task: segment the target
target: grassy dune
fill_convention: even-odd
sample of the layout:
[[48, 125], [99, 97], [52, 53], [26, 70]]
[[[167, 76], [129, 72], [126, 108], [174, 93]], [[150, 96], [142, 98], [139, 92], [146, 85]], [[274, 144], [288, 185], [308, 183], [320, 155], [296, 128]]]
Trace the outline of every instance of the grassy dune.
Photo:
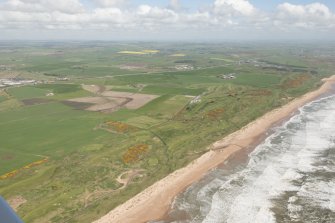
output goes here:
[[[205, 152], [208, 145], [243, 126], [270, 110], [286, 103], [294, 97], [301, 95], [317, 86], [321, 78], [329, 74], [330, 68], [320, 61], [319, 67], [308, 66], [310, 58], [317, 59], [313, 56], [291, 60], [291, 65], [304, 66], [303, 71], [276, 69], [263, 69], [248, 63], [238, 64], [234, 61], [252, 59], [256, 57], [271, 59], [271, 63], [284, 63], [283, 56], [269, 58], [269, 50], [262, 51], [250, 48], [247, 57], [244, 49], [235, 49], [233, 56], [230, 48], [212, 46], [186, 45], [173, 48], [165, 45], [144, 44], [143, 46], [131, 47], [117, 46], [64, 48], [55, 58], [53, 50], [36, 47], [20, 49], [31, 57], [23, 57], [16, 51], [9, 55], [17, 60], [17, 72], [28, 72], [37, 79], [52, 81], [57, 77], [69, 77], [70, 81], [11, 88], [6, 89], [8, 97], [0, 96], [0, 175], [19, 169], [33, 162], [47, 157], [48, 161], [39, 165], [21, 170], [12, 177], [0, 181], [0, 194], [9, 200], [16, 196], [21, 196], [28, 201], [18, 208], [18, 213], [25, 222], [89, 222], [101, 216], [169, 173], [187, 164]], [[62, 103], [63, 100], [80, 97], [93, 96], [90, 92], [84, 91], [81, 87], [82, 83], [110, 86], [115, 90], [153, 94], [160, 96], [137, 110], [122, 109], [109, 114], [74, 109]], [[117, 179], [122, 174], [126, 175], [131, 170], [141, 171], [126, 186]], [[133, 70], [123, 70], [118, 67], [125, 64], [145, 65], [146, 72]], [[178, 71], [173, 67], [180, 62], [191, 64], [196, 69], [188, 71]], [[40, 104], [24, 105], [24, 99], [47, 99]], [[119, 54], [120, 51], [144, 52], [148, 55], [141, 56]], [[228, 80], [223, 79], [222, 74], [236, 73], [236, 79]], [[9, 63], [8, 59], [0, 55], [0, 63]], [[146, 49], [159, 49], [159, 53], [143, 51]], [[174, 54], [184, 54], [182, 58], [170, 57]], [[190, 103], [196, 95], [200, 100]], [[45, 96], [52, 91], [54, 96]], [[312, 74], [311, 70], [321, 71]]]

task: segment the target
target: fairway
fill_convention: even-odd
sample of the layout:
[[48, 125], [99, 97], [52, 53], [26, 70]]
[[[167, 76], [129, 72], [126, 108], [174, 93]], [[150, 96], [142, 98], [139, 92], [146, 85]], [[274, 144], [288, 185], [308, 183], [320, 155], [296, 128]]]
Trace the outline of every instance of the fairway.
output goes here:
[[269, 75], [260, 74], [254, 73], [256, 74], [239, 74], [237, 78], [231, 81], [231, 83], [237, 84], [240, 85], [244, 85], [262, 88], [269, 88], [274, 87], [280, 84], [282, 77], [278, 75], [279, 76]]
[[186, 106], [192, 99], [192, 98], [182, 95], [170, 96], [172, 95], [164, 95], [138, 110], [138, 113], [145, 114], [155, 117], [167, 119], [171, 119], [172, 118]]

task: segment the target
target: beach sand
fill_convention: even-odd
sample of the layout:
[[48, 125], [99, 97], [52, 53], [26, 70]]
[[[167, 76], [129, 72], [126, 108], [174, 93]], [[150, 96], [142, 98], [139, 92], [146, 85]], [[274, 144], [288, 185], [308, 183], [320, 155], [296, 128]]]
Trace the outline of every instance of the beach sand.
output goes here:
[[332, 87], [335, 82], [335, 75], [329, 78], [323, 79], [323, 85], [318, 89], [293, 100], [287, 104], [266, 114], [239, 130], [214, 143], [209, 147], [209, 151], [185, 167], [174, 172], [157, 182], [123, 204], [117, 207], [101, 218], [93, 223], [141, 223], [159, 219], [163, 217], [169, 209], [175, 197], [193, 183], [201, 179], [207, 172], [221, 164], [236, 152], [248, 148], [258, 142], [260, 137], [266, 134], [269, 129], [275, 124], [288, 118], [301, 107], [307, 103], [328, 92]]

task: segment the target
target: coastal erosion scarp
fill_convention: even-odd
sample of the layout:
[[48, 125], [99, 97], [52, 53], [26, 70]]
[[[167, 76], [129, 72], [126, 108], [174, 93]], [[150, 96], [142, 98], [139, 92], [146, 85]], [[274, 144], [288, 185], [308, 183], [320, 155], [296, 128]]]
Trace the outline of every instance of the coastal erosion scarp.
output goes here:
[[214, 143], [210, 147], [211, 150], [192, 162], [187, 166], [176, 171], [154, 184], [123, 204], [117, 207], [101, 218], [93, 223], [136, 223], [145, 222], [158, 219], [164, 216], [169, 209], [172, 202], [175, 197], [186, 188], [193, 183], [199, 180], [209, 171], [222, 163], [234, 153], [255, 144], [259, 137], [264, 134], [275, 124], [285, 119], [293, 113], [297, 111], [300, 107], [313, 100], [330, 90], [335, 82], [335, 75], [329, 78], [323, 79], [323, 85], [318, 89], [308, 93], [298, 98], [279, 108], [269, 112], [241, 129]]

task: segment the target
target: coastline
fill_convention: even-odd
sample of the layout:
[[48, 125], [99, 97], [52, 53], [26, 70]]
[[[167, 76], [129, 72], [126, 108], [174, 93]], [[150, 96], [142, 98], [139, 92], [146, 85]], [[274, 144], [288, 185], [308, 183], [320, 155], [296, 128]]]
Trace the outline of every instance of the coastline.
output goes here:
[[239, 130], [214, 143], [209, 147], [209, 151], [185, 167], [175, 171], [146, 189], [134, 197], [114, 209], [93, 223], [134, 223], [145, 222], [162, 218], [170, 208], [170, 206], [176, 196], [190, 185], [195, 182], [201, 179], [207, 172], [223, 163], [232, 155], [249, 147], [257, 142], [260, 136], [264, 135], [273, 125], [282, 121], [291, 115], [304, 105], [331, 90], [333, 82], [335, 84], [335, 76], [321, 80], [324, 82], [319, 89], [309, 92], [302, 96], [293, 100], [287, 104], [279, 108], [272, 110]]

